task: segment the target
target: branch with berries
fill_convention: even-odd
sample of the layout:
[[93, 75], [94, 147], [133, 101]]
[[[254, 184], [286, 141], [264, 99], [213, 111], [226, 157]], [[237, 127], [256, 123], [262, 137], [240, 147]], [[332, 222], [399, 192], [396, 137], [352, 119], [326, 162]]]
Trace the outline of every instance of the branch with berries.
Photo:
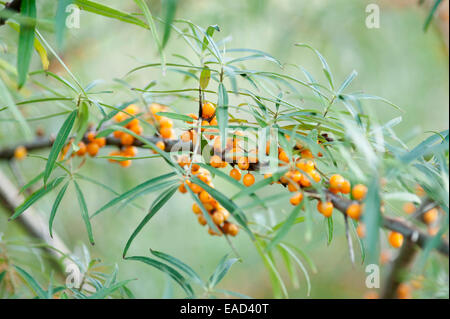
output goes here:
[[[339, 175], [333, 175], [328, 181], [331, 187], [323, 190], [326, 198], [326, 202], [321, 202], [323, 196], [311, 187], [310, 180], [298, 172], [313, 172], [311, 162], [307, 160], [300, 160], [296, 165], [299, 170], [291, 171], [281, 178], [279, 182], [288, 188], [294, 187], [292, 181], [298, 181], [304, 192], [298, 192], [298, 189], [290, 189], [295, 194], [291, 199], [291, 204], [298, 205], [301, 201], [304, 194], [310, 198], [318, 200], [318, 209], [325, 217], [330, 216], [334, 207], [342, 214], [358, 221], [362, 213], [361, 203], [367, 191], [366, 187], [360, 184], [350, 187], [349, 183]], [[118, 147], [121, 151], [110, 153], [112, 155], [135, 156], [126, 152], [128, 147], [145, 147], [145, 143], [138, 139], [131, 139], [123, 132], [116, 131], [113, 135], [98, 139], [93, 131], [86, 133], [79, 145], [79, 149], [72, 155], [84, 156], [86, 153], [92, 156], [96, 156], [100, 147], [108, 146]], [[162, 110], [159, 106], [152, 113], [158, 123], [159, 135], [143, 138], [165, 151], [170, 153], [174, 148], [178, 151], [181, 144], [189, 150], [193, 151], [196, 139], [194, 135], [195, 130], [191, 130], [182, 135], [180, 139], [174, 139], [171, 131], [164, 131], [165, 127], [171, 127], [169, 120], [156, 114]], [[404, 239], [421, 248], [425, 247], [432, 237], [406, 221], [385, 216], [381, 216], [381, 226], [391, 231], [393, 246]], [[19, 160], [24, 158], [28, 152], [52, 147], [55, 139], [51, 137], [38, 137], [33, 141], [19, 145], [12, 146], [0, 149], [0, 159], [9, 160]], [[254, 182], [254, 176], [249, 172], [257, 170], [266, 163], [250, 163], [241, 157], [233, 159], [229, 164], [234, 167], [229, 175], [236, 180], [241, 180], [241, 173], [235, 166], [248, 171], [243, 180], [245, 186], [251, 186]], [[222, 166], [228, 154], [224, 151], [218, 155], [212, 156], [210, 165], [217, 168]], [[449, 243], [441, 238], [439, 243], [436, 247], [437, 251], [445, 256], [449, 256]], [[353, 200], [339, 195], [333, 187], [339, 187], [342, 194], [352, 192]], [[208, 202], [206, 194], [202, 194], [200, 187], [198, 194], [202, 202]], [[126, 116], [118, 115], [115, 122], [123, 122]], [[184, 164], [185, 159], [180, 159], [179, 165], [191, 165], [189, 159]], [[127, 127], [132, 131], [137, 122], [128, 123]], [[219, 226], [223, 231], [223, 226], [230, 224], [221, 222]], [[206, 224], [207, 220], [200, 218], [200, 224]], [[284, 160], [285, 154], [280, 151], [280, 159]], [[138, 112], [128, 108], [127, 112], [136, 113]], [[238, 233], [234, 227], [230, 234]], [[194, 163], [192, 170], [199, 170]], [[201, 214], [201, 209], [197, 206], [197, 213]], [[190, 114], [194, 121], [198, 117]], [[216, 216], [216, 222], [223, 219]], [[310, 174], [310, 178], [315, 179], [314, 174]], [[208, 110], [209, 105], [203, 109]], [[183, 192], [188, 192], [185, 187]], [[321, 180], [317, 176], [315, 180]], [[272, 177], [267, 174], [266, 178]]]

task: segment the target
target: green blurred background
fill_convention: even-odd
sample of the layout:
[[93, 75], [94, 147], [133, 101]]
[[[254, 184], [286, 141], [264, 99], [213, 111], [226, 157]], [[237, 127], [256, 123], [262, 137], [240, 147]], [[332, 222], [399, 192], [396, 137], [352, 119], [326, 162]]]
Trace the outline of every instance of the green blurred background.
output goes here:
[[[441, 32], [432, 26], [426, 34], [421, 30], [428, 10], [415, 6], [416, 1], [298, 0], [257, 0], [235, 1], [203, 0], [181, 0], [177, 12], [177, 18], [185, 18], [203, 27], [217, 23], [221, 29], [216, 38], [232, 37], [226, 48], [251, 48], [266, 51], [286, 64], [286, 71], [302, 76], [292, 65], [301, 65], [324, 83], [320, 64], [310, 50], [294, 47], [294, 43], [306, 43], [318, 49], [326, 58], [339, 84], [353, 70], [358, 70], [358, 77], [352, 85], [352, 90], [359, 90], [389, 99], [403, 109], [404, 114], [379, 103], [373, 104], [375, 114], [381, 121], [402, 115], [404, 121], [395, 128], [396, 133], [411, 145], [429, 135], [425, 132], [447, 129], [449, 112], [448, 77], [448, 55]], [[137, 27], [82, 12], [80, 29], [70, 29], [65, 49], [61, 54], [66, 62], [85, 84], [97, 79], [104, 79], [107, 88], [114, 78], [122, 78], [131, 68], [146, 63], [159, 61], [150, 34]], [[176, 194], [143, 231], [132, 246], [129, 255], [148, 255], [149, 247], [176, 256], [190, 265], [206, 279], [221, 257], [231, 251], [224, 239], [208, 236], [206, 229], [200, 227], [191, 210], [192, 200], [186, 195]], [[336, 232], [331, 246], [326, 245], [326, 226], [320, 216], [315, 216], [313, 235], [308, 239], [304, 225], [295, 225], [287, 239], [308, 253], [317, 265], [318, 273], [312, 275], [312, 298], [359, 298], [366, 292], [364, 268], [357, 263], [354, 267], [350, 262], [341, 219], [335, 223]], [[92, 221], [97, 245], [91, 249], [92, 255], [110, 264], [119, 263], [121, 279], [139, 278], [129, 286], [138, 298], [162, 298], [168, 279], [163, 274], [147, 266], [133, 262], [124, 262], [120, 256], [126, 241], [143, 216], [143, 212], [129, 206], [121, 210], [111, 209]], [[233, 240], [244, 261], [235, 265], [220, 287], [258, 298], [270, 298], [272, 294], [268, 275], [259, 256], [246, 235], [242, 234]], [[117, 165], [112, 166], [105, 160], [89, 160], [80, 172], [104, 182], [118, 191], [124, 191], [151, 177], [168, 170], [160, 160], [136, 161], [130, 169], [122, 169]], [[79, 213], [73, 188], [69, 188], [55, 222], [56, 230], [72, 248], [83, 242], [87, 244], [87, 237]], [[183, 83], [179, 74], [170, 73], [163, 79], [159, 70], [141, 72], [132, 78], [133, 85], [142, 86], [153, 80], [158, 81], [160, 87], [172, 88], [195, 87], [193, 83]], [[81, 181], [91, 213], [112, 198], [109, 193]], [[379, 29], [368, 29], [365, 25], [366, 14], [365, 10], [367, 3], [378, 3], [381, 9], [381, 25]], [[172, 53], [191, 55], [183, 41], [173, 34], [166, 49], [168, 61], [179, 62]], [[18, 164], [27, 180], [43, 169], [45, 162], [31, 158]], [[46, 114], [59, 109], [48, 103], [23, 107], [23, 111], [30, 116]], [[9, 238], [20, 236], [17, 226], [6, 221], [8, 214], [0, 212], [0, 230]], [[16, 142], [15, 133], [11, 134], [11, 124], [0, 122], [0, 147]], [[301, 285], [297, 288], [287, 284], [291, 298], [307, 298], [305, 279], [300, 273]], [[138, 11], [133, 1], [110, 0], [103, 3], [131, 12]], [[61, 119], [30, 123], [53, 134], [61, 124]], [[122, 91], [104, 97], [107, 101], [117, 104], [133, 98]], [[6, 47], [14, 45], [14, 32], [1, 28], [0, 37]], [[39, 202], [39, 208], [47, 218], [56, 193]], [[178, 100], [174, 104], [179, 111], [188, 112], [195, 110], [196, 104]], [[53, 1], [42, 1], [39, 9], [50, 14], [54, 8]], [[161, 15], [161, 2], [149, 1], [155, 17]], [[289, 213], [289, 205], [278, 206], [273, 213], [278, 216]], [[236, 191], [216, 180], [216, 186], [229, 195]], [[139, 204], [146, 207], [153, 201], [154, 195], [138, 199]], [[266, 212], [256, 211], [248, 212], [255, 218], [269, 218]], [[271, 68], [267, 61], [253, 63], [261, 68]], [[3, 54], [12, 61], [15, 53], [7, 49]], [[39, 62], [36, 56], [32, 69], [39, 69]], [[8, 167], [0, 162], [0, 169], [8, 173]], [[52, 70], [62, 72], [53, 60]], [[183, 296], [181, 291], [175, 288], [175, 297]], [[280, 269], [284, 268], [279, 257]], [[282, 276], [287, 279], [285, 270]]]

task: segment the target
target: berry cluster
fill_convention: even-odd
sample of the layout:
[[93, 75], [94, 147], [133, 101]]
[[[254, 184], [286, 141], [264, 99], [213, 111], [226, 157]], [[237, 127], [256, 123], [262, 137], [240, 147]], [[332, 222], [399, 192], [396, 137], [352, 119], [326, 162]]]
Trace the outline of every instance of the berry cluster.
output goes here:
[[[188, 191], [186, 187], [189, 187], [192, 192], [197, 196], [203, 207], [208, 213], [211, 219], [220, 231], [220, 234], [210, 227], [208, 231], [210, 235], [217, 235], [219, 236], [223, 233], [227, 235], [235, 236], [238, 234], [239, 230], [238, 226], [228, 221], [230, 213], [223, 207], [206, 191], [200, 186], [187, 179], [179, 186], [179, 191], [182, 193], [187, 193]], [[178, 161], [179, 165], [187, 171], [190, 171], [191, 175], [195, 176], [210, 187], [214, 187], [211, 176], [209, 171], [201, 167], [197, 164], [193, 164], [190, 162], [188, 157], [181, 156]], [[194, 203], [192, 209], [194, 213], [198, 216], [198, 221], [203, 227], [208, 223], [200, 207], [197, 203]]]

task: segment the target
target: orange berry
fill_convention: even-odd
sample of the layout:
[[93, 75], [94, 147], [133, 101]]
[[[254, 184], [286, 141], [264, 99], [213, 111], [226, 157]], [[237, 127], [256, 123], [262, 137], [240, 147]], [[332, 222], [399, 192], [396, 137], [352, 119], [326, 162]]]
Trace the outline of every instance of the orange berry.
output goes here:
[[198, 218], [198, 222], [203, 226], [205, 226], [207, 223], [207, 221], [203, 215], [199, 215]]
[[202, 109], [202, 118], [207, 119], [211, 118], [215, 113], [215, 107], [211, 103], [207, 102], [203, 104]]
[[414, 213], [416, 211], [416, 207], [414, 203], [410, 202], [408, 202], [403, 205], [403, 209], [405, 213], [410, 214]]
[[131, 160], [127, 160], [123, 161], [120, 161], [119, 164], [123, 167], [127, 167], [131, 166], [132, 162]]
[[377, 292], [373, 291], [368, 291], [370, 292], [365, 293], [363, 298], [366, 299], [379, 299], [379, 294]]
[[201, 214], [202, 212], [202, 211], [198, 204], [196, 203], [194, 203], [192, 207], [193, 212], [196, 214]]
[[165, 143], [163, 141], [159, 141], [154, 145], [160, 149], [164, 151], [165, 149]]
[[308, 173], [311, 178], [317, 183], [319, 183], [321, 181], [321, 177], [319, 172], [315, 170], [311, 171], [313, 172]]
[[173, 137], [173, 130], [170, 128], [166, 127], [162, 127], [160, 130], [160, 132], [161, 136], [165, 139], [169, 139]]
[[404, 239], [403, 235], [397, 232], [392, 231], [389, 233], [388, 240], [392, 247], [397, 248], [401, 247], [403, 244]]
[[78, 148], [79, 148], [77, 152], [76, 153], [77, 156], [81, 156], [80, 157], [85, 155], [87, 151], [87, 148], [84, 142], [79, 142], [78, 144]]
[[341, 185], [340, 189], [339, 189], [342, 194], [349, 194], [351, 190], [351, 185], [349, 181], [348, 180], [344, 180], [343, 184]]
[[132, 115], [136, 115], [137, 114], [140, 112], [140, 108], [136, 105], [134, 104], [132, 104], [128, 106], [123, 110], [126, 112]]
[[201, 192], [204, 189], [200, 188], [202, 187], [196, 184], [192, 183], [190, 185], [190, 189], [193, 190], [191, 191], [197, 194]]
[[249, 167], [249, 162], [247, 157], [240, 157], [238, 161], [238, 165], [241, 170], [247, 170]]
[[210, 164], [212, 167], [217, 168], [221, 167], [222, 163], [222, 161], [221, 157], [217, 155], [213, 155], [210, 160]]
[[305, 166], [304, 168], [305, 172], [310, 172], [314, 170], [315, 170], [315, 165], [313, 161], [312, 160], [308, 160], [305, 162]]
[[128, 146], [124, 148], [122, 153], [123, 153], [124, 156], [133, 157], [135, 157], [137, 154], [137, 148], [133, 146]]
[[332, 202], [323, 202], [319, 201], [317, 205], [317, 207], [318, 211], [326, 217], [331, 217], [332, 215], [333, 210], [334, 206], [333, 206]]
[[106, 146], [106, 139], [105, 137], [101, 137], [99, 138], [95, 138], [93, 142], [95, 143], [101, 148], [105, 146]]
[[89, 132], [86, 136], [87, 140], [90, 142], [94, 142], [95, 138], [95, 133], [93, 132]]
[[237, 169], [235, 168], [230, 171], [230, 176], [234, 179], [238, 181], [241, 179], [241, 172]]
[[132, 126], [131, 125], [130, 130], [133, 132], [137, 135], [141, 135], [143, 132], [143, 128], [138, 124], [137, 124]]
[[302, 174], [300, 180], [300, 185], [303, 187], [309, 187], [311, 186], [311, 182], [309, 178], [304, 174]]
[[181, 193], [187, 193], [187, 190], [184, 183], [182, 185], [181, 183], [178, 189], [180, 192]]
[[199, 198], [203, 203], [207, 203], [212, 201], [213, 199], [209, 193], [205, 191], [202, 191], [199, 196]]
[[349, 205], [346, 211], [346, 214], [351, 218], [358, 221], [361, 215], [362, 211], [361, 205], [358, 203], [351, 203], [353, 204]]
[[297, 193], [293, 196], [290, 199], [290, 203], [295, 206], [299, 205], [302, 201], [303, 199], [303, 195], [304, 197], [303, 193], [299, 192]]
[[118, 139], [120, 139], [125, 133], [121, 131], [114, 131], [113, 134], [114, 137]]
[[289, 182], [288, 185], [288, 190], [291, 192], [295, 192], [299, 190], [299, 188], [298, 184]]
[[213, 222], [217, 225], [221, 225], [224, 221], [224, 216], [221, 211], [217, 211], [212, 214], [212, 218]]
[[120, 139], [122, 145], [127, 146], [132, 145], [134, 142], [134, 137], [131, 135], [127, 133], [124, 133]]
[[330, 187], [337, 189], [340, 189], [345, 181], [345, 180], [342, 176], [338, 174], [335, 174], [331, 176], [329, 181]]
[[287, 154], [284, 150], [280, 150], [282, 151], [279, 154], [279, 160], [280, 160], [287, 163], [289, 162], [289, 158]]
[[255, 182], [255, 177], [250, 173], [246, 173], [248, 174], [244, 175], [243, 182], [244, 185], [248, 187], [254, 184]]
[[304, 158], [313, 159], [314, 157], [312, 153], [309, 149], [305, 149], [301, 151], [301, 155], [303, 159]]
[[352, 195], [355, 200], [362, 200], [364, 199], [366, 195], [368, 190], [366, 186], [362, 184], [358, 184], [354, 186], [352, 190]]
[[130, 128], [136, 125], [139, 125], [139, 120], [137, 118], [133, 118], [132, 120], [127, 123], [125, 127], [128, 128]]
[[421, 197], [425, 196], [426, 193], [422, 186], [421, 187], [418, 183], [415, 188], [415, 192], [417, 196]]
[[439, 213], [437, 208], [433, 208], [423, 214], [423, 221], [427, 224], [431, 224], [435, 222], [437, 220], [438, 216]]
[[208, 123], [212, 126], [218, 126], [218, 122], [216, 117], [215, 117]]
[[217, 232], [210, 228], [209, 227], [208, 232], [211, 236], [221, 236], [221, 233], [217, 233]]
[[408, 284], [404, 283], [401, 283], [398, 287], [396, 293], [398, 299], [410, 299], [412, 298], [411, 293], [411, 288]]
[[171, 119], [164, 117], [162, 117], [159, 122], [160, 127], [163, 128], [163, 127], [172, 128], [173, 126], [173, 121]]
[[[198, 116], [196, 114], [190, 113], [186, 115], [188, 115], [188, 116], [195, 120], [198, 120]], [[189, 124], [193, 124], [193, 122], [186, 122]]]
[[27, 150], [24, 146], [20, 146], [16, 148], [14, 152], [14, 157], [16, 160], [20, 160], [24, 159], [27, 155]]
[[186, 143], [190, 142], [191, 138], [191, 136], [190, 131], [187, 131], [183, 133], [180, 137], [181, 140]]
[[223, 226], [223, 230], [225, 234], [233, 236], [236, 236], [238, 234], [239, 230], [239, 228], [234, 224], [229, 222], [225, 222]]
[[96, 156], [99, 150], [99, 146], [95, 143], [90, 143], [87, 145], [87, 149], [86, 149], [88, 154], [92, 157]]
[[361, 223], [359, 223], [356, 229], [357, 234], [359, 238], [364, 238], [366, 234], [366, 229], [365, 224]]
[[114, 115], [113, 119], [118, 123], [123, 121], [129, 116], [122, 112], [120, 112], [115, 115]]

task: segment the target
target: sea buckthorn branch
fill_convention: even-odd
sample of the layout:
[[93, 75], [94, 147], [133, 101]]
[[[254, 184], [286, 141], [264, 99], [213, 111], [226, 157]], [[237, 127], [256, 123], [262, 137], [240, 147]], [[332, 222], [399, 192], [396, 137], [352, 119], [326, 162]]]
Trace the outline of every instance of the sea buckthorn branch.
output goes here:
[[[433, 237], [426, 234], [407, 222], [383, 215], [381, 223], [382, 227], [401, 234], [407, 239], [412, 241], [421, 248], [425, 248], [426, 243]], [[24, 147], [27, 151], [43, 149], [51, 147], [54, 141], [53, 137], [46, 138], [40, 137], [34, 141], [19, 145], [8, 147], [0, 150], [0, 159], [10, 160], [15, 157], [15, 154], [20, 147]], [[188, 149], [193, 152], [193, 146], [192, 141], [186, 141], [175, 139], [166, 139], [156, 136], [144, 137], [149, 141], [155, 144], [162, 141], [165, 145], [165, 151], [170, 152], [174, 149], [179, 150], [182, 145], [184, 150]], [[324, 189], [327, 199], [332, 203], [335, 208], [346, 216], [348, 208], [356, 202], [340, 196], [331, 192], [327, 189]], [[436, 248], [443, 255], [449, 256], [449, 243], [442, 239], [440, 243]], [[121, 147], [122, 145], [121, 140], [112, 136], [105, 137], [106, 145]], [[260, 167], [265, 165], [264, 161], [255, 163], [250, 163], [246, 171], [258, 171]], [[316, 191], [312, 189], [305, 190], [305, 194], [314, 199], [321, 200], [321, 195]], [[132, 145], [136, 147], [143, 147], [144, 143], [142, 141], [135, 139]], [[238, 161], [233, 161], [228, 164], [233, 167], [239, 165]], [[89, 142], [88, 134], [82, 139], [85, 143]], [[221, 160], [225, 160], [226, 156], [225, 151], [221, 155]], [[430, 204], [426, 204], [424, 212], [430, 209]], [[421, 212], [420, 216], [424, 215]]]
[[[406, 237], [406, 242], [401, 248], [396, 258], [392, 263], [391, 268], [387, 277], [383, 288], [382, 297], [383, 299], [404, 298], [410, 298], [410, 290], [409, 285], [403, 283], [405, 280], [405, 275], [414, 263], [418, 253], [417, 247], [412, 239], [416, 239], [417, 235], [410, 234], [412, 235]], [[429, 199], [425, 199], [412, 215], [416, 220], [423, 221], [422, 216], [431, 210], [429, 209], [434, 209], [437, 205], [435, 202]], [[448, 244], [446, 250], [448, 256]], [[398, 231], [399, 228], [391, 230]], [[441, 248], [445, 250], [445, 245]]]

